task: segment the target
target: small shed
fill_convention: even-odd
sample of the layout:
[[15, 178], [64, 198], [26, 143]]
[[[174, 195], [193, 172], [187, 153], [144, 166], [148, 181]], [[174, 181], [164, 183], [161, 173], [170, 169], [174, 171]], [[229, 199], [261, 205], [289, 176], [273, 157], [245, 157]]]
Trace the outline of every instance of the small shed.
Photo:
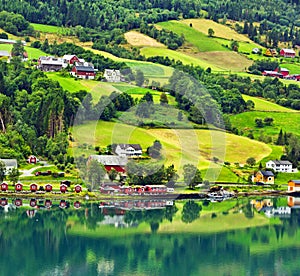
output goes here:
[[45, 191], [47, 192], [51, 192], [52, 190], [52, 185], [50, 184], [46, 184], [45, 187]]
[[35, 163], [39, 162], [39, 160], [36, 156], [32, 155], [28, 157], [27, 162], [30, 164], [37, 164]]
[[1, 191], [7, 191], [8, 189], [8, 184], [4, 182], [1, 184]]
[[15, 186], [15, 190], [18, 192], [22, 191], [23, 189], [23, 185], [21, 183], [17, 183]]
[[63, 194], [64, 193], [67, 191], [68, 186], [64, 184], [61, 184], [60, 186], [60, 190]]
[[83, 190], [82, 189], [81, 185], [77, 184], [78, 185], [75, 185], [74, 189], [76, 193], [79, 193]]
[[32, 192], [36, 192], [38, 189], [38, 185], [36, 183], [32, 183], [31, 185], [30, 183], [30, 191]]
[[79, 201], [75, 201], [74, 203], [74, 207], [75, 209], [79, 209], [81, 206], [80, 202]]
[[14, 201], [14, 205], [17, 207], [19, 207], [23, 205], [22, 200], [23, 199], [17, 199]]

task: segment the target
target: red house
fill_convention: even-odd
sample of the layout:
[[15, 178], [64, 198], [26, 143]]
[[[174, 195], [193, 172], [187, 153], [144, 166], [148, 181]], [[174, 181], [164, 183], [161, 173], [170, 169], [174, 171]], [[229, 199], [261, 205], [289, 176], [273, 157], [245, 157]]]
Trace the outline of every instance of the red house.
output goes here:
[[89, 157], [88, 162], [91, 160], [95, 160], [104, 165], [106, 171], [111, 171], [109, 170], [114, 169], [118, 172], [121, 173], [125, 173], [125, 169], [126, 165], [128, 162], [128, 158], [125, 156], [107, 155], [92, 155], [90, 156]]
[[78, 57], [75, 55], [64, 55], [63, 58], [67, 63], [72, 65], [76, 63], [74, 62], [78, 62], [80, 61]]
[[16, 199], [14, 202], [15, 206], [18, 207], [22, 206], [22, 199]]
[[32, 183], [31, 185], [30, 183], [30, 191], [32, 192], [36, 192], [38, 189], [38, 185], [36, 183]]
[[294, 58], [296, 54], [294, 50], [290, 49], [284, 49], [284, 48], [280, 50], [280, 55], [284, 57], [293, 58]]
[[75, 77], [83, 79], [95, 79], [95, 75], [96, 75], [94, 67], [92, 65], [84, 63], [85, 64], [80, 65], [76, 65], [72, 68], [71, 75], [73, 75]]
[[39, 162], [39, 160], [36, 156], [32, 155], [28, 157], [27, 162], [30, 164], [37, 164], [35, 163]]
[[64, 184], [60, 185], [60, 190], [63, 194], [64, 193], [67, 191], [68, 186]]
[[284, 77], [289, 75], [289, 70], [285, 68], [280, 68], [280, 72], [283, 76]]
[[17, 183], [15, 186], [15, 190], [18, 192], [22, 191], [23, 187], [24, 186], [20, 183]]
[[45, 191], [47, 192], [51, 192], [52, 190], [52, 185], [50, 184], [46, 184], [45, 187]]
[[46, 200], [45, 201], [45, 207], [47, 208], [51, 208], [52, 206], [52, 201], [48, 199]]
[[82, 189], [81, 185], [76, 185], [74, 188], [74, 189], [76, 193], [80, 193], [82, 190]]
[[81, 206], [80, 207], [80, 202], [79, 201], [75, 201], [74, 203], [74, 207], [75, 209], [79, 209]]
[[30, 204], [31, 207], [36, 207], [37, 205], [37, 200], [35, 199], [31, 199], [29, 204]]
[[3, 207], [7, 205], [8, 204], [8, 200], [5, 198], [1, 198], [0, 203], [1, 206]]
[[8, 189], [8, 184], [4, 182], [1, 184], [1, 191], [7, 191]]
[[156, 194], [166, 193], [167, 191], [167, 187], [164, 185], [146, 185], [145, 187], [145, 191], [151, 193], [158, 193]]

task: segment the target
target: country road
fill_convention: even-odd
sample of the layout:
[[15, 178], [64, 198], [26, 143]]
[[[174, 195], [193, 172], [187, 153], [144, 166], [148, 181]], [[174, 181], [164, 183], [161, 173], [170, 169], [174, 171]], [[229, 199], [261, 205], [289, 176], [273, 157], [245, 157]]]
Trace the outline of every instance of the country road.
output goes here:
[[52, 165], [49, 164], [45, 161], [41, 161], [38, 163], [42, 164], [43, 164], [43, 165], [36, 167], [34, 167], [28, 170], [19, 170], [21, 174], [20, 177], [34, 176], [33, 175], [33, 171], [37, 170], [36, 169], [52, 166]]

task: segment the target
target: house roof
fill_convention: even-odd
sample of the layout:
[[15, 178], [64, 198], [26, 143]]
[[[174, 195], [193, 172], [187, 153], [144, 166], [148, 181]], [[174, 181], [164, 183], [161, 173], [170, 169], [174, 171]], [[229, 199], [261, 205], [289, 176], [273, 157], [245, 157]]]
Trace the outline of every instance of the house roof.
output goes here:
[[271, 171], [262, 171], [264, 170], [260, 171], [264, 177], [273, 176], [274, 176], [273, 172]]
[[117, 76], [121, 76], [120, 70], [110, 69], [105, 69], [104, 74], [107, 76], [113, 76], [111, 75], [116, 74]]
[[289, 180], [295, 183], [296, 184], [300, 184], [300, 180]]
[[281, 68], [280, 71], [283, 72], [288, 72], [290, 71], [286, 68]]
[[130, 147], [134, 148], [136, 150], [142, 150], [141, 146], [139, 145], [141, 144], [116, 144], [115, 147], [119, 146], [121, 149], [125, 150]]
[[59, 65], [61, 66], [65, 63], [63, 59], [62, 58], [46, 57], [43, 56], [39, 58], [41, 66], [42, 65]]
[[292, 163], [290, 161], [286, 160], [270, 160], [273, 162], [277, 165], [292, 165]]
[[[0, 39], [0, 43], [11, 44], [15, 44], [17, 41], [16, 40], [6, 39]], [[25, 41], [21, 41], [21, 42], [25, 47], [26, 43]]]
[[73, 54], [74, 55], [65, 55], [64, 54], [63, 59], [69, 60], [68, 61], [72, 59], [73, 57], [77, 57], [77, 56]]
[[286, 53], [295, 54], [295, 51], [292, 49], [283, 48], [282, 50]]
[[128, 160], [126, 156], [125, 157], [113, 155], [90, 155], [89, 160], [95, 160], [104, 165], [111, 166], [124, 166], [127, 164]]
[[1, 57], [5, 56], [9, 57], [10, 55], [8, 51], [2, 50], [0, 52], [0, 56], [3, 56]]
[[94, 68], [91, 66], [75, 66], [75, 68], [77, 71], [90, 72], [95, 72]]
[[5, 165], [7, 167], [17, 167], [17, 160], [15, 159], [0, 159], [0, 161], [2, 161]]

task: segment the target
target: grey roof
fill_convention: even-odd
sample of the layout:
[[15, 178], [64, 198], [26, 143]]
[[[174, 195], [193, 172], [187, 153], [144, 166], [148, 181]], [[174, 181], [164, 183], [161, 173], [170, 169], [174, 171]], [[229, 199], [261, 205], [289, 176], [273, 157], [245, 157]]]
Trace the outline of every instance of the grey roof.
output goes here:
[[0, 52], [0, 56], [5, 56], [9, 57], [10, 55], [8, 51], [2, 50]]
[[108, 76], [110, 76], [114, 73], [118, 76], [120, 76], [121, 75], [120, 70], [110, 69], [105, 69], [105, 70], [104, 74]]
[[269, 176], [274, 176], [273, 172], [271, 171], [261, 171], [262, 175], [266, 177]]
[[286, 160], [270, 160], [273, 162], [277, 165], [292, 165], [292, 163], [290, 161]]
[[127, 164], [128, 160], [126, 156], [125, 157], [113, 155], [90, 155], [89, 160], [95, 160], [104, 165], [111, 166], [124, 166]]
[[300, 184], [300, 180], [289, 180], [295, 183], [296, 184]]
[[15, 159], [0, 159], [0, 161], [1, 161], [6, 165], [4, 166], [15, 167], [17, 168], [17, 160]]
[[139, 145], [141, 144], [116, 144], [116, 146], [120, 146], [121, 149], [125, 150], [130, 147], [134, 148], [136, 150], [142, 150], [141, 146]]
[[75, 66], [76, 70], [78, 71], [91, 72], [95, 72], [94, 68], [91, 66]]

